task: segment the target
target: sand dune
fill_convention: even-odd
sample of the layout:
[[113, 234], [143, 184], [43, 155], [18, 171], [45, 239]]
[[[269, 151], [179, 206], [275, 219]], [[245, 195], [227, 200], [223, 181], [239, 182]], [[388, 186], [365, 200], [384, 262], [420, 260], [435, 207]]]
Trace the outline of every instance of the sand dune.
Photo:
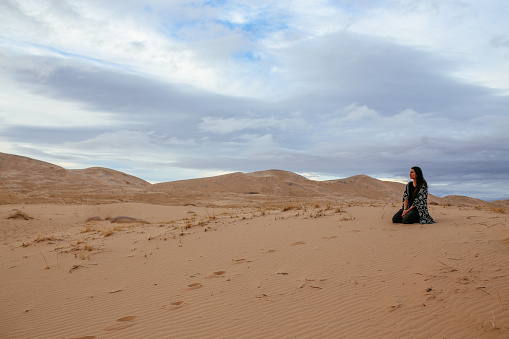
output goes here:
[[[0, 203], [93, 203], [138, 202], [179, 205], [183, 204], [220, 205], [259, 205], [269, 201], [272, 205], [282, 201], [286, 202], [307, 201], [314, 198], [318, 201], [373, 201], [396, 202], [402, 199], [403, 184], [378, 180], [365, 175], [359, 175], [343, 179], [324, 181], [313, 181], [291, 172], [279, 170], [270, 170], [251, 173], [235, 173], [212, 177], [151, 184], [142, 179], [114, 170], [96, 167], [85, 169], [70, 170], [48, 163], [20, 156], [0, 153]], [[508, 200], [491, 203], [477, 199], [459, 196], [448, 196], [441, 198], [430, 194], [429, 203], [440, 204], [478, 206], [509, 206]]]
[[59, 166], [25, 157], [0, 153], [0, 203], [12, 203], [16, 202], [29, 203], [54, 202], [59, 203], [74, 203], [99, 201], [104, 202], [114, 202], [128, 197], [137, 192], [143, 192], [145, 188], [150, 186], [150, 183], [136, 177], [114, 170], [103, 168], [94, 168], [74, 170], [65, 169]]
[[152, 185], [120, 172], [99, 168], [72, 170], [26, 158], [3, 154], [0, 158], [2, 200], [0, 211], [0, 338], [340, 338], [509, 338], [509, 216], [502, 204], [493, 205], [467, 197], [436, 198], [429, 211], [438, 223], [429, 225], [394, 225], [390, 218], [399, 207], [403, 185], [380, 181], [363, 175], [318, 183], [291, 172], [273, 170], [251, 173], [237, 173], [221, 176]]
[[[507, 214], [471, 207], [432, 206], [431, 213], [440, 222], [433, 225], [394, 226], [389, 220], [396, 207], [389, 204], [364, 203], [329, 206], [304, 206], [286, 210], [263, 210], [253, 207], [213, 209], [190, 206], [166, 206], [147, 204], [119, 203], [103, 205], [48, 205], [0, 206], [0, 215], [5, 218], [15, 206], [34, 218], [29, 220], [2, 219], [1, 248], [0, 327], [7, 338], [216, 338], [385, 337], [406, 338], [506, 338], [509, 334], [509, 235]], [[149, 224], [112, 224], [105, 217], [126, 215], [149, 221]], [[99, 216], [103, 220], [84, 222], [90, 216]]]

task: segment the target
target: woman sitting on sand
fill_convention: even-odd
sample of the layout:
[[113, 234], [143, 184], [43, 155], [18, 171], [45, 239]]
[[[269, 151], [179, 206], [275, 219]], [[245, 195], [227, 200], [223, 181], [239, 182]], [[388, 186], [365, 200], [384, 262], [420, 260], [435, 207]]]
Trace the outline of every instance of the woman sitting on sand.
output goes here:
[[393, 217], [393, 223], [400, 223], [409, 224], [414, 223], [429, 224], [434, 222], [428, 211], [427, 201], [428, 191], [427, 183], [423, 176], [422, 170], [418, 167], [411, 167], [410, 174], [410, 178], [414, 181], [407, 183], [403, 198], [403, 208], [398, 211]]

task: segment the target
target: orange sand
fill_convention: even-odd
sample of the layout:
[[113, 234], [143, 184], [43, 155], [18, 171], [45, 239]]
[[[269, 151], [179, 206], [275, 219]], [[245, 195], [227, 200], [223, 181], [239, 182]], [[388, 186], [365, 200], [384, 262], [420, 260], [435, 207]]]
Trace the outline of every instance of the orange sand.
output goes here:
[[[439, 222], [431, 225], [393, 225], [391, 219], [399, 204], [373, 202], [318, 204], [289, 204], [284, 208], [167, 206], [139, 203], [124, 203], [89, 205], [30, 204], [0, 205], [0, 338], [368, 338], [509, 338], [509, 216], [487, 207], [430, 206], [430, 214]], [[106, 220], [85, 222], [93, 216], [102, 217], [129, 216], [149, 222], [118, 224]], [[6, 219], [16, 209], [33, 219]]]
[[437, 197], [430, 195], [430, 213], [438, 223], [429, 225], [393, 225], [391, 217], [400, 206], [404, 185], [362, 176], [319, 182], [289, 172], [273, 170], [245, 174], [237, 173], [216, 177], [156, 184], [113, 170], [101, 168], [70, 170], [32, 159], [0, 153], [0, 338], [88, 338], [479, 338], [509, 338], [509, 201], [488, 202], [461, 196]]

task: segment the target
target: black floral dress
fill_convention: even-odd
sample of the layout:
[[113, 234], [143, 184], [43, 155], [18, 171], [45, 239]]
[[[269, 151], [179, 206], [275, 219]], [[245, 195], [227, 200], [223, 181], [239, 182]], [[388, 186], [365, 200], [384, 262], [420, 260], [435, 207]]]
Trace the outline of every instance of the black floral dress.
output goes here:
[[[428, 211], [427, 199], [428, 197], [428, 189], [425, 183], [420, 189], [415, 198], [412, 204], [418, 211], [420, 224], [428, 224], [435, 223], [433, 219], [430, 215]], [[413, 182], [409, 182], [406, 187], [405, 191], [403, 195], [403, 202], [409, 198], [409, 193], [410, 189], [409, 185], [413, 185]]]

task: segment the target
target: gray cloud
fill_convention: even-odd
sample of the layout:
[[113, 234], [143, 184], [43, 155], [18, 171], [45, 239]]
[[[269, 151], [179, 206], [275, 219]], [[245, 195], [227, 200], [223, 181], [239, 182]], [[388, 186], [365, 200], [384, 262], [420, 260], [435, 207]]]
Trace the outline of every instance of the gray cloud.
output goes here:
[[[302, 15], [305, 11], [297, 6], [287, 13], [284, 6], [259, 8], [252, 13], [276, 12], [271, 16], [278, 24], [265, 25], [258, 15], [249, 15], [249, 4], [238, 7], [227, 4], [212, 7], [193, 5], [167, 8], [170, 21], [164, 22], [163, 2], [154, 2], [142, 12], [141, 27], [128, 26], [127, 21], [119, 22], [128, 34], [113, 25], [105, 25], [109, 14], [104, 6], [96, 13], [87, 6], [76, 12], [74, 5], [32, 11], [36, 20], [27, 20], [28, 10], [14, 1], [3, 5], [12, 15], [9, 19], [12, 27], [25, 27], [30, 34], [19, 40], [20, 31], [7, 31], [0, 39], [0, 69], [7, 104], [0, 104], [0, 145], [3, 150], [72, 166], [105, 166], [125, 171], [151, 181], [168, 181], [231, 171], [252, 171], [273, 168], [332, 177], [366, 174], [378, 177], [407, 178], [410, 166], [418, 165], [423, 168], [435, 194], [465, 194], [489, 199], [509, 196], [501, 187], [508, 183], [509, 98], [501, 89], [457, 76], [464, 73], [463, 55], [439, 52], [428, 46], [401, 42], [409, 37], [393, 38], [398, 30], [383, 26], [384, 34], [369, 29], [365, 21], [355, 17], [358, 12], [373, 20], [373, 25], [382, 25], [398, 11], [427, 18], [432, 7], [399, 7], [380, 12], [365, 2], [350, 12], [336, 8], [335, 13], [351, 24], [337, 26], [328, 15], [329, 6], [308, 13], [316, 22]], [[71, 25], [62, 21], [73, 34], [83, 34], [83, 49], [58, 30], [58, 16], [50, 19], [39, 14], [45, 11], [78, 21]], [[497, 50], [505, 49], [505, 35], [493, 34], [484, 42]], [[144, 7], [134, 0], [119, 10], [136, 23], [134, 11]], [[116, 49], [104, 42], [104, 32], [118, 34], [114, 40]], [[43, 41], [38, 30], [52, 32], [50, 41]], [[434, 8], [436, 17], [445, 16], [445, 8]], [[83, 24], [95, 21], [104, 31]], [[199, 25], [188, 18], [203, 19]], [[9, 93], [14, 95], [24, 99], [15, 101]], [[82, 32], [78, 29], [80, 25], [90, 30]]]

